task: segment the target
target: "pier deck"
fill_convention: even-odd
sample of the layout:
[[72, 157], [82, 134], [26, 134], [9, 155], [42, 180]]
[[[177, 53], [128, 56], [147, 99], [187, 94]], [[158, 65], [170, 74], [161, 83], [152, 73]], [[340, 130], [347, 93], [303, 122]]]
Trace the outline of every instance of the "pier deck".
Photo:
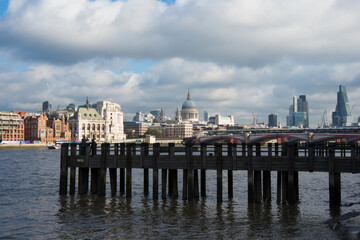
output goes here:
[[[195, 145], [189, 142], [184, 146], [176, 146], [172, 142], [165, 146], [158, 144], [116, 144], [102, 143], [100, 153], [96, 145], [88, 143], [80, 146], [77, 151], [77, 144], [71, 144], [69, 149], [69, 144], [62, 144], [59, 194], [68, 194], [68, 169], [70, 169], [70, 181], [69, 194], [75, 194], [75, 169], [78, 169], [78, 194], [86, 194], [89, 189], [89, 175], [91, 192], [100, 195], [105, 195], [105, 181], [107, 172], [109, 172], [112, 194], [116, 194], [118, 181], [120, 186], [120, 193], [126, 194], [127, 197], [131, 197], [131, 178], [133, 168], [144, 169], [144, 195], [149, 194], [149, 169], [153, 170], [153, 198], [158, 198], [159, 192], [159, 170], [161, 170], [161, 184], [162, 188], [161, 197], [178, 197], [177, 175], [179, 169], [183, 171], [183, 180], [182, 195], [183, 199], [190, 200], [205, 196], [206, 188], [205, 176], [207, 170], [217, 170], [217, 201], [222, 202], [222, 179], [223, 169], [228, 171], [228, 197], [233, 198], [233, 171], [248, 171], [248, 202], [271, 201], [271, 172], [277, 172], [277, 203], [296, 203], [299, 199], [298, 172], [304, 171], [309, 172], [329, 172], [329, 193], [331, 205], [339, 205], [341, 201], [340, 173], [360, 173], [360, 147], [356, 144], [344, 144], [340, 143], [324, 144], [307, 143], [303, 144], [294, 143], [272, 144], [265, 146], [258, 144], [236, 144], [230, 143], [226, 144], [216, 143], [212, 145], [203, 144]], [[200, 172], [200, 189], [199, 186], [199, 170]], [[118, 180], [118, 168], [120, 173]]]

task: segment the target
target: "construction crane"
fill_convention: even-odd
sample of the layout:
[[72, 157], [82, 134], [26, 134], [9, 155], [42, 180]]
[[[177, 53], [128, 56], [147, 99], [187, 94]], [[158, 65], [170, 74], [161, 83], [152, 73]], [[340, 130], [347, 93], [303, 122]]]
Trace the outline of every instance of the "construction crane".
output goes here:
[[321, 125], [319, 125], [323, 128], [328, 128], [329, 126], [327, 118], [327, 112], [325, 108], [323, 115], [322, 113], [321, 121]]
[[254, 126], [258, 124], [258, 117], [255, 117], [254, 111], [253, 113], [252, 111], [253, 119], [253, 124]]

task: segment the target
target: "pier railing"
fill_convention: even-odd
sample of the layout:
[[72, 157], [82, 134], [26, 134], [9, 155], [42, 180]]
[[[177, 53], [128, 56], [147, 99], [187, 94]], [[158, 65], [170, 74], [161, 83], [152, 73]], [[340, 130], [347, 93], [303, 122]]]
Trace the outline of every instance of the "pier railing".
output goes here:
[[[294, 143], [274, 144], [269, 143], [265, 146], [258, 144], [240, 144], [230, 143], [226, 144], [216, 143], [212, 145], [203, 144], [195, 145], [190, 142], [183, 146], [176, 146], [172, 142], [165, 146], [158, 144], [150, 145], [146, 143], [139, 144], [129, 143], [113, 144], [103, 143], [99, 149], [96, 144], [62, 144], [60, 174], [60, 194], [67, 194], [68, 190], [70, 194], [75, 194], [75, 186], [76, 168], [78, 173], [78, 194], [86, 194], [89, 189], [89, 176], [90, 178], [90, 191], [101, 196], [105, 195], [107, 171], [109, 173], [112, 195], [117, 192], [119, 183], [119, 193], [131, 198], [132, 186], [132, 168], [143, 169], [144, 185], [144, 194], [149, 195], [149, 169], [152, 169], [152, 188], [153, 198], [159, 198], [159, 173], [161, 169], [161, 198], [178, 197], [178, 171], [183, 170], [182, 199], [191, 200], [206, 196], [206, 170], [216, 170], [217, 194], [217, 201], [222, 202], [223, 171], [226, 170], [228, 175], [228, 198], [233, 198], [233, 171], [248, 171], [248, 202], [271, 201], [271, 172], [277, 172], [277, 203], [296, 203], [299, 199], [299, 187], [298, 172], [302, 171], [311, 172], [329, 172], [329, 193], [331, 205], [339, 205], [341, 201], [340, 173], [360, 173], [360, 147], [356, 144], [344, 144], [340, 143], [324, 144], [307, 143], [303, 144]], [[199, 186], [199, 170], [200, 172], [200, 189]], [[68, 188], [68, 179], [70, 183]]]

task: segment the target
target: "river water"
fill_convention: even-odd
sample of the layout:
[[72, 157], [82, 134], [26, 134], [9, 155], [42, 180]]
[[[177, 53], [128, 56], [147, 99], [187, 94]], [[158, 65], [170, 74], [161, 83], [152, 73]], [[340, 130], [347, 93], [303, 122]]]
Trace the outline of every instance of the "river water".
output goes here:
[[224, 202], [218, 205], [216, 201], [216, 171], [207, 171], [207, 197], [198, 201], [188, 202], [181, 199], [181, 171], [179, 171], [179, 195], [178, 199], [157, 200], [143, 196], [142, 171], [133, 169], [132, 199], [128, 199], [118, 194], [112, 197], [108, 188], [106, 197], [99, 197], [89, 194], [81, 196], [58, 196], [60, 151], [43, 149], [25, 149], [21, 150], [0, 150], [0, 239], [184, 239], [341, 239], [357, 239], [360, 228], [360, 174], [342, 174], [342, 207], [329, 209], [328, 184], [328, 173], [299, 173], [300, 203], [290, 206], [276, 204], [276, 174], [272, 173], [272, 203], [247, 204], [247, 172], [243, 171], [234, 172], [234, 200], [227, 200], [226, 184], [226, 172], [224, 172]]

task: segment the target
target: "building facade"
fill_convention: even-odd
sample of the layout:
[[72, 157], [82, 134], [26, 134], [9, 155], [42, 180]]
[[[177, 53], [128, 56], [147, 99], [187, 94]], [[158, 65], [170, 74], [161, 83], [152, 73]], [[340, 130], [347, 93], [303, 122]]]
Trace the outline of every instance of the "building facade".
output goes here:
[[228, 116], [222, 116], [218, 114], [216, 115], [215, 116], [215, 124], [219, 126], [234, 126], [234, 117], [230, 115]]
[[295, 97], [293, 97], [293, 103], [294, 104], [290, 105], [289, 112], [289, 116], [287, 116], [287, 126], [291, 126], [308, 128], [309, 126], [309, 105], [306, 99], [306, 95], [300, 95], [299, 98]]
[[71, 137], [72, 141], [81, 141], [83, 138], [91, 140], [104, 141], [122, 140], [126, 137], [124, 135], [123, 114], [119, 104], [116, 104], [109, 101], [101, 101], [91, 106], [87, 100], [85, 105], [78, 107], [77, 111], [74, 115], [69, 121], [69, 128], [71, 132]]
[[0, 112], [0, 142], [3, 141], [24, 141], [25, 129], [24, 124], [24, 120], [16, 113], [4, 112]]
[[132, 121], [130, 122], [124, 122], [124, 133], [126, 134], [127, 138], [133, 138], [141, 136], [144, 136], [148, 129], [151, 125], [151, 123], [143, 122], [136, 122]]
[[337, 94], [337, 103], [336, 108], [334, 112], [332, 112], [332, 125], [335, 127], [351, 126], [350, 118], [351, 114], [346, 89], [344, 86], [340, 85], [339, 90]]
[[24, 121], [25, 129], [25, 140], [29, 140], [31, 143], [38, 142], [46, 143], [49, 142], [53, 142], [53, 140], [51, 136], [49, 140], [48, 138], [47, 125], [47, 120], [48, 120], [47, 116], [45, 114], [41, 115], [37, 115], [39, 116], [34, 115], [26, 117]]
[[194, 134], [193, 128], [193, 124], [183, 123], [181, 124], [170, 124], [163, 128], [163, 137], [172, 138], [185, 138], [192, 137]]
[[277, 115], [275, 114], [271, 114], [269, 115], [268, 116], [268, 127], [278, 127], [277, 120]]

